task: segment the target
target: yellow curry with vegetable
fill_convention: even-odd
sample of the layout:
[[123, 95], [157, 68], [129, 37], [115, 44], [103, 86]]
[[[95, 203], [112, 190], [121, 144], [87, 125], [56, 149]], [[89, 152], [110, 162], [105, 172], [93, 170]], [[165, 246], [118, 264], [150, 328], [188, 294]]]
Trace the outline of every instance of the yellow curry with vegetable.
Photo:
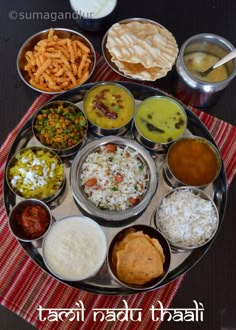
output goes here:
[[122, 86], [115, 84], [101, 84], [103, 85], [98, 85], [91, 89], [87, 94], [84, 101], [84, 110], [87, 117], [90, 122], [94, 125], [104, 129], [116, 129], [124, 126], [130, 122], [133, 116], [135, 108], [134, 101], [133, 97], [128, 90]]

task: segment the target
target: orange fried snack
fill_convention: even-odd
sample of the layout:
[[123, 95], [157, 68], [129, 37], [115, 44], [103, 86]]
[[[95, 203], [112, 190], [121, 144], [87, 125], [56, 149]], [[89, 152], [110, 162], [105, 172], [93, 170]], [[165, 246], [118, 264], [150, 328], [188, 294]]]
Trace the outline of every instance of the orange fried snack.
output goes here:
[[161, 246], [157, 239], [151, 238], [147, 235], [140, 231], [135, 232], [131, 231], [114, 247], [112, 255], [112, 261], [116, 268], [118, 278], [122, 281], [129, 284], [134, 284], [141, 285], [146, 283], [153, 279], [158, 277], [163, 274], [164, 270], [163, 265], [165, 261], [165, 257]]
[[41, 90], [49, 92], [57, 92], [64, 91], [82, 84], [89, 76], [91, 63], [92, 61], [89, 48], [82, 42], [76, 39], [72, 40], [69, 38], [60, 38], [56, 35], [54, 30], [50, 28], [47, 39], [40, 40], [34, 47], [33, 51], [27, 51], [25, 55], [27, 63], [24, 68], [28, 73], [30, 78], [29, 83], [34, 87]]

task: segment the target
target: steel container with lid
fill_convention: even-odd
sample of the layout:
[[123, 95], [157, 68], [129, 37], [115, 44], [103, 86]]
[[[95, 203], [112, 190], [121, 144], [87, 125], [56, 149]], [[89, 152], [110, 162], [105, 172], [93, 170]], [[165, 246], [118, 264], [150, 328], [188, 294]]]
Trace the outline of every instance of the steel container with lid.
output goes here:
[[188, 68], [185, 63], [184, 58], [186, 55], [197, 52], [201, 52], [205, 54], [212, 55], [219, 59], [235, 49], [231, 43], [222, 37], [213, 34], [203, 33], [191, 37], [185, 41], [180, 50], [176, 63], [176, 74], [173, 86], [175, 95], [186, 104], [200, 108], [210, 106], [216, 103], [220, 95], [227, 85], [229, 84], [236, 74], [236, 60], [234, 59], [225, 64], [225, 68], [227, 71], [227, 78], [223, 80], [214, 82], [204, 81], [193, 74]]

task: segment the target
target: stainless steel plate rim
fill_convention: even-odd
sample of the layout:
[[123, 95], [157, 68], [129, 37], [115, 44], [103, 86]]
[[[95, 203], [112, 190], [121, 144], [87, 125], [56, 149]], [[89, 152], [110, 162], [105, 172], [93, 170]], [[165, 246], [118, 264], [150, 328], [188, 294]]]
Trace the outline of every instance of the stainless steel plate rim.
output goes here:
[[[173, 281], [196, 265], [207, 252], [217, 236], [223, 220], [227, 198], [227, 190], [226, 177], [223, 165], [219, 176], [214, 183], [214, 200], [219, 211], [220, 223], [218, 230], [212, 241], [201, 248], [196, 249], [179, 260], [178, 257], [182, 257], [182, 253], [172, 254], [173, 257], [177, 256], [177, 259], [173, 266], [162, 283], [153, 289], [159, 288]], [[108, 276], [103, 277], [106, 271], [106, 264], [99, 275], [101, 276], [96, 281], [96, 277], [89, 281], [71, 282], [62, 281], [63, 283], [75, 288], [80, 289], [94, 293], [110, 295], [126, 295], [133, 294], [138, 292], [134, 290], [130, 290], [119, 285], [114, 281], [108, 281]], [[32, 137], [32, 117], [24, 125], [18, 134], [10, 149], [7, 164], [14, 153], [29, 144]], [[141, 101], [150, 96], [159, 95], [167, 95], [156, 88], [154, 88], [137, 83], [116, 81], [128, 88], [137, 100]], [[192, 134], [199, 135], [205, 137], [216, 145], [214, 140], [207, 128], [193, 112], [190, 108], [184, 107], [188, 117], [188, 128]], [[82, 101], [84, 96], [88, 89], [100, 82], [95, 82], [84, 85], [54, 97], [54, 100], [67, 100], [76, 103]], [[41, 255], [36, 246], [29, 243], [19, 242], [23, 249], [36, 264], [46, 273], [50, 274], [44, 263]], [[9, 191], [5, 175], [3, 188], [4, 202], [7, 215], [9, 215], [11, 209], [17, 202], [15, 195]], [[147, 223], [146, 221], [142, 222], [138, 218], [135, 223]], [[158, 189], [153, 198], [153, 202], [158, 191]], [[60, 207], [60, 212], [66, 208]], [[104, 228], [107, 233], [108, 228]], [[113, 227], [111, 234], [113, 237], [113, 231]], [[77, 207], [76, 214], [79, 211]], [[144, 216], [147, 214], [145, 210]]]

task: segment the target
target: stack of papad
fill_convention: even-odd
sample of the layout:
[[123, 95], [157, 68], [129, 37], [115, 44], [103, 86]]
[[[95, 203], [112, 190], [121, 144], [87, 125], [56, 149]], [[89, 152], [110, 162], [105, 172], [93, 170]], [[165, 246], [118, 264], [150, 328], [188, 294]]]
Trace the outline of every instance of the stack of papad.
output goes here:
[[164, 271], [163, 265], [165, 261], [165, 256], [162, 247], [157, 239], [151, 238], [146, 234], [143, 233], [143, 231], [129, 231], [126, 235], [121, 241], [116, 244], [113, 250], [112, 257], [112, 261], [113, 265], [115, 265], [118, 278], [123, 282], [130, 284], [134, 284], [141, 285], [146, 283], [162, 275]]
[[147, 22], [132, 21], [127, 23], [117, 23], [112, 26], [108, 32], [106, 46], [111, 56], [111, 60], [118, 68], [120, 72], [129, 77], [142, 80], [153, 81], [166, 75], [168, 71], [170, 71], [175, 62], [178, 52], [178, 47], [174, 36], [165, 28], [155, 23]]

